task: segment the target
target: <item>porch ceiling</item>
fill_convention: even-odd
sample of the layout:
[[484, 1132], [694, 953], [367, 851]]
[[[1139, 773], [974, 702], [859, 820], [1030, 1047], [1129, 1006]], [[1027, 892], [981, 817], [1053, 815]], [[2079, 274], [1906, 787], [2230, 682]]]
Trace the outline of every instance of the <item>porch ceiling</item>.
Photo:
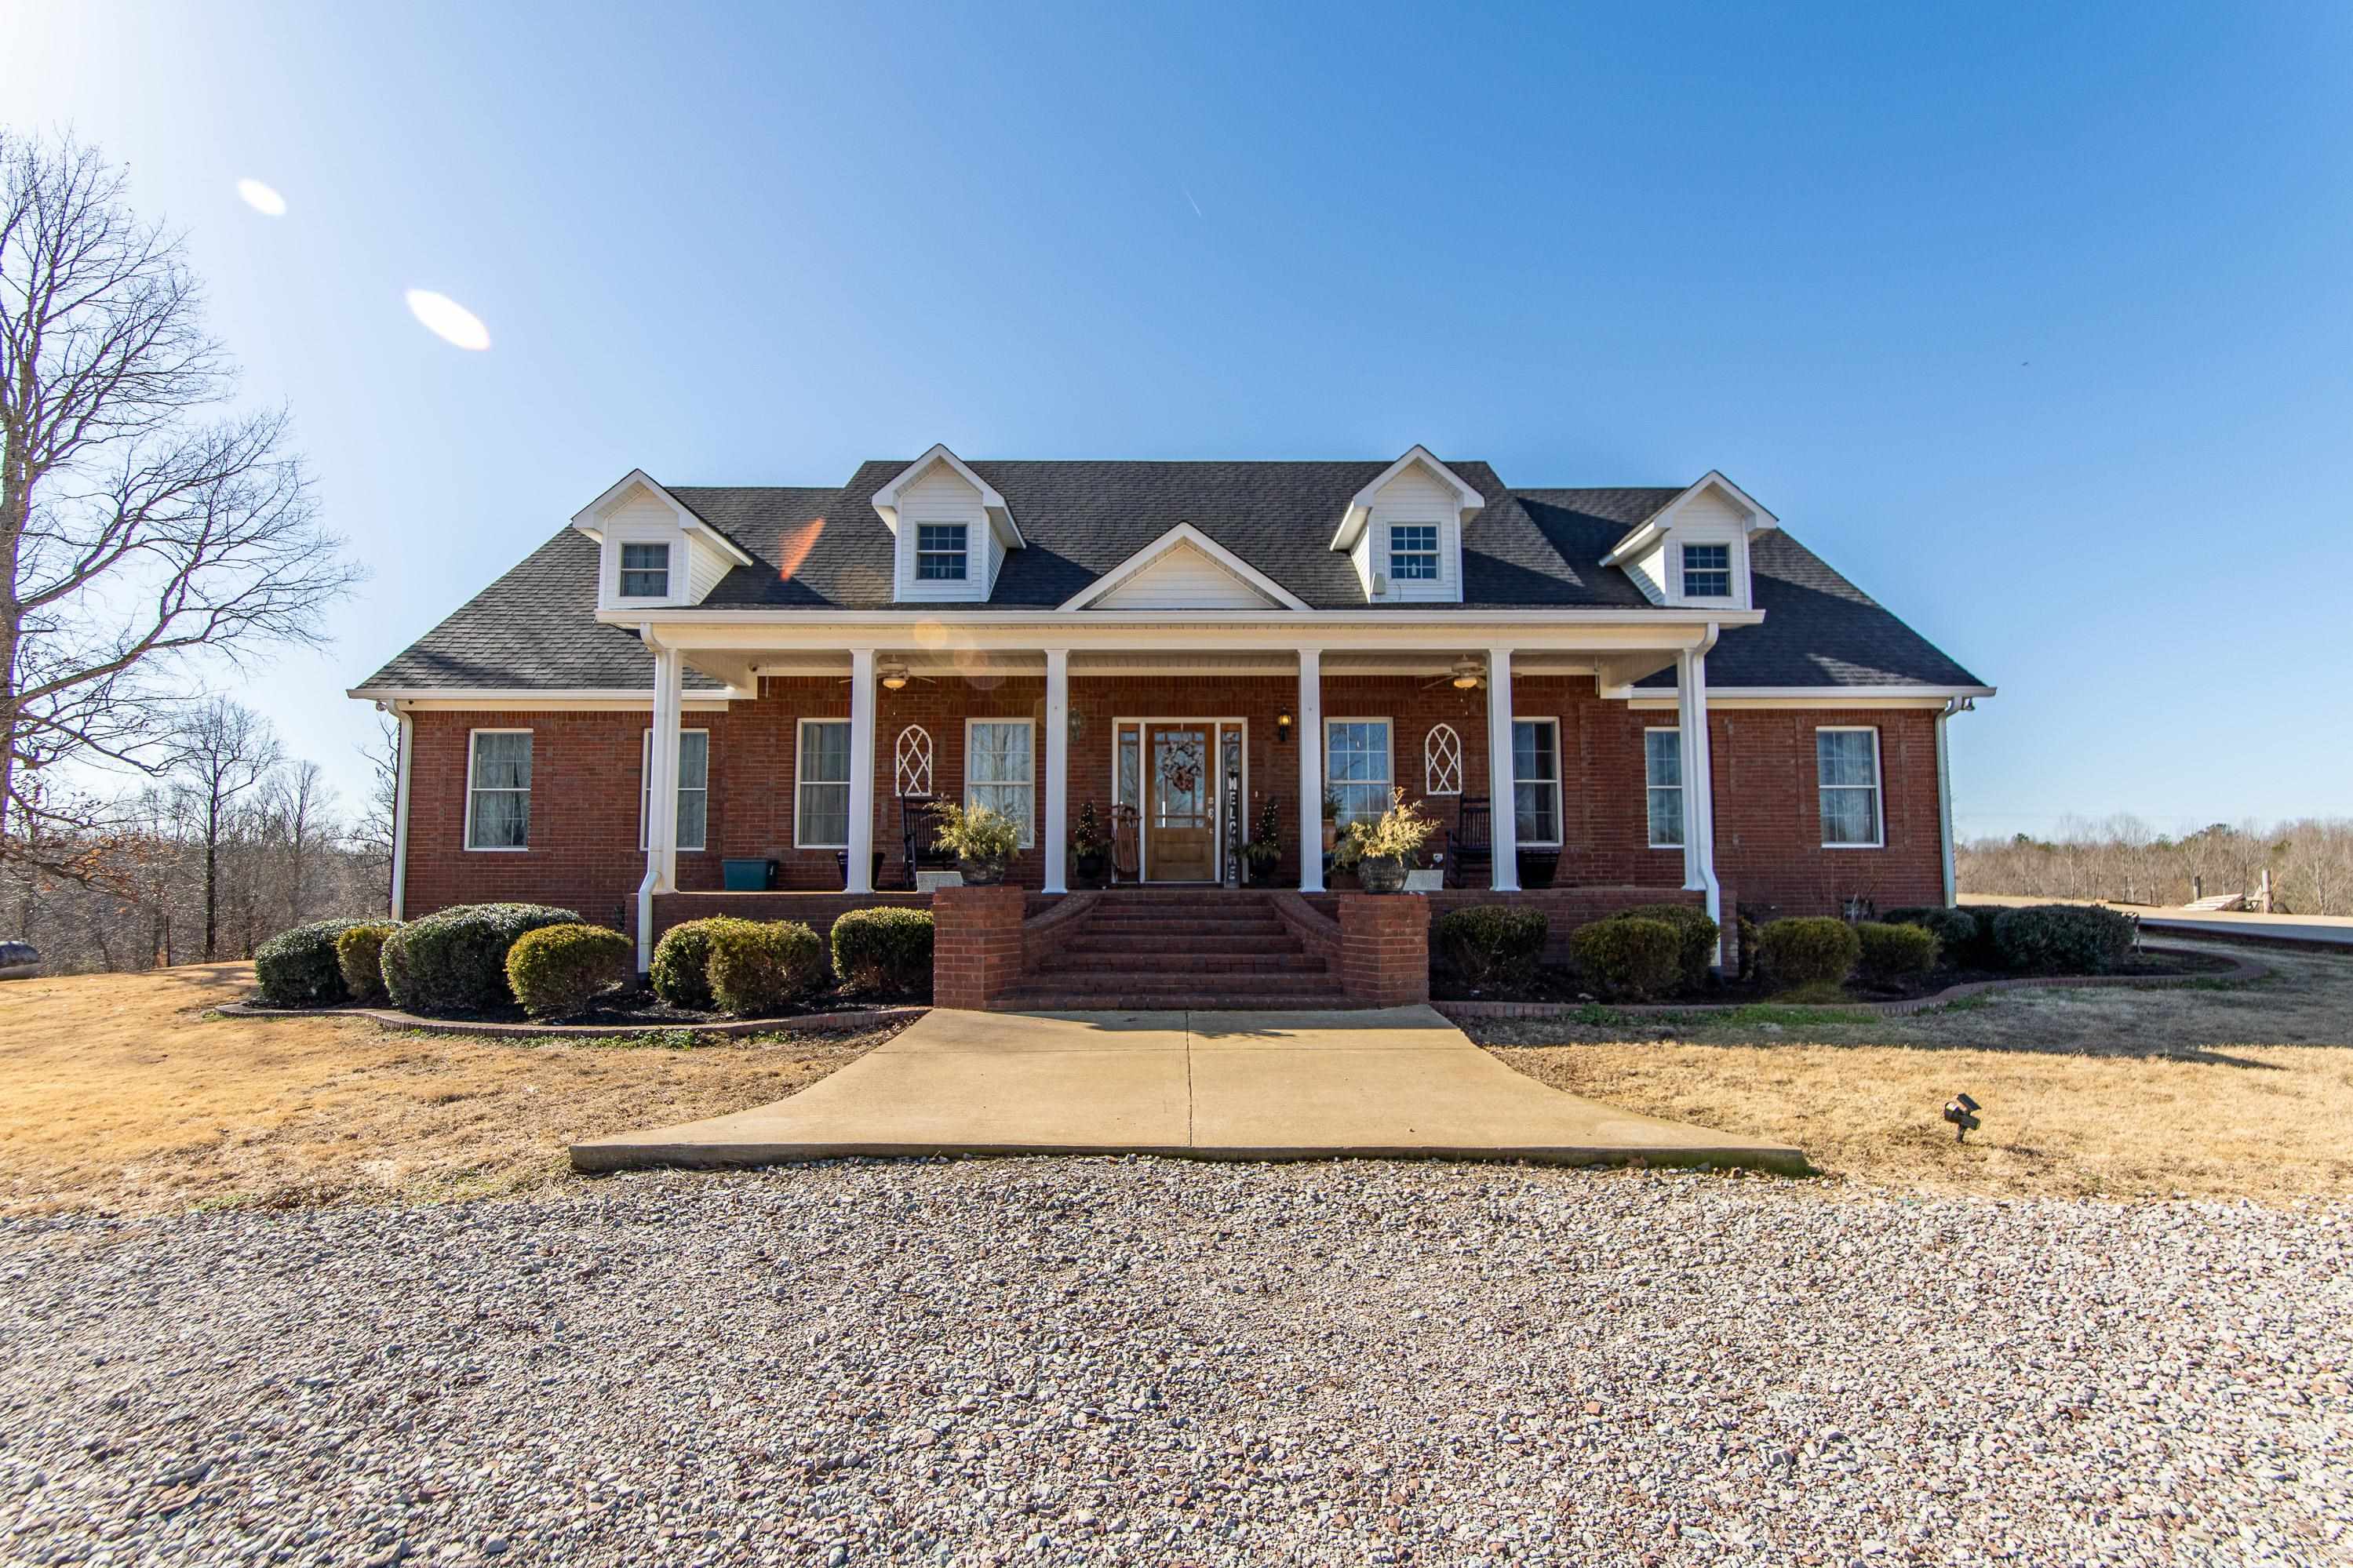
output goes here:
[[[1208, 653], [1176, 650], [1165, 652], [1072, 652], [1069, 667], [1073, 679], [1191, 674], [1292, 678], [1297, 674], [1297, 656], [1284, 652]], [[903, 665], [911, 675], [928, 677], [994, 675], [1043, 677], [1047, 666], [1044, 652], [997, 649], [880, 649], [877, 660]], [[1441, 676], [1465, 657], [1484, 659], [1478, 649], [1451, 647], [1374, 651], [1325, 651], [1321, 667], [1324, 675], [1380, 675]], [[851, 662], [849, 652], [730, 657], [716, 650], [695, 650], [685, 655], [690, 665], [716, 675], [747, 671], [755, 675], [850, 677]], [[1606, 659], [1599, 655], [1531, 651], [1514, 654], [1513, 671], [1521, 676], [1596, 675]], [[1671, 664], [1672, 655], [1660, 654], [1652, 668]], [[1629, 655], [1614, 655], [1609, 658], [1621, 663]]]

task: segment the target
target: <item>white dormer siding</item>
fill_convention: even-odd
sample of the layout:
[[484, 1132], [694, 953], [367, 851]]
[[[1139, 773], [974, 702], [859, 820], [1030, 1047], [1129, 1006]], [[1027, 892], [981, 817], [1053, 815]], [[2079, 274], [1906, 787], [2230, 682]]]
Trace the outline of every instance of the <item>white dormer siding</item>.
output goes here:
[[[937, 463], [899, 492], [896, 560], [896, 597], [904, 601], [984, 601], [990, 595], [1000, 560], [980, 491], [945, 463]], [[963, 528], [966, 557], [963, 579], [923, 579], [917, 574], [924, 526]]]
[[[632, 477], [575, 519], [575, 524], [600, 542], [598, 607], [607, 609], [681, 607], [699, 605], [739, 561], [740, 554], [649, 481]], [[663, 591], [658, 594], [628, 593], [624, 588], [643, 587], [655, 561], [659, 561]], [[628, 546], [642, 547], [628, 552], [638, 568], [625, 581], [623, 557]]]
[[1096, 608], [1107, 609], [1233, 608], [1263, 609], [1276, 607], [1276, 601], [1190, 544], [1180, 544], [1166, 552], [1117, 586], [1092, 601]]
[[[1483, 506], [1483, 497], [1421, 447], [1417, 446], [1353, 498], [1332, 543], [1335, 550], [1346, 550], [1369, 603], [1461, 602], [1462, 597], [1462, 531], [1464, 517]], [[1434, 575], [1420, 575], [1434, 564]]]
[[[1627, 536], [1604, 562], [1620, 567], [1651, 603], [1669, 607], [1749, 609], [1753, 605], [1748, 543], [1753, 533], [1778, 526], [1778, 521], [1719, 474], [1711, 472]], [[1712, 562], [1719, 550], [1729, 592], [1714, 595], [1686, 572], [1686, 547], [1698, 546]]]

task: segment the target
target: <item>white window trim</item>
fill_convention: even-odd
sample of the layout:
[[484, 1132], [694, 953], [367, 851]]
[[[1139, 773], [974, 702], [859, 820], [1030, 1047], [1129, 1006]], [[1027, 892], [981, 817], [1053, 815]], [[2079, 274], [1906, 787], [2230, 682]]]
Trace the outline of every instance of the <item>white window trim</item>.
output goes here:
[[[649, 851], [649, 819], [652, 731], [649, 726], [645, 731], [641, 753], [640, 795], [640, 852]], [[691, 846], [681, 839], [675, 847], [680, 853], [705, 853], [708, 848], [708, 809], [710, 759], [708, 729], [682, 728], [680, 735], [701, 734], [705, 738], [705, 784], [697, 792], [704, 795], [704, 841]], [[678, 794], [691, 793], [681, 784]]]
[[[968, 716], [965, 722], [963, 805], [967, 811], [972, 808], [973, 731], [975, 725], [1018, 725], [1027, 731], [1031, 776], [1028, 785], [1028, 812], [1021, 823], [1020, 848], [1035, 848], [1035, 826], [1040, 775], [1043, 770], [1038, 753], [1037, 721], [1025, 716]], [[1009, 786], [986, 781], [990, 788]]]
[[[1550, 729], [1554, 776], [1549, 782], [1554, 798], [1556, 826], [1561, 836], [1547, 839], [1533, 838], [1518, 840], [1519, 847], [1556, 848], [1565, 847], [1565, 796], [1559, 718], [1553, 715], [1514, 715], [1512, 721], [1514, 728], [1523, 723], [1544, 725]], [[1514, 736], [1513, 749], [1514, 766], [1511, 795], [1506, 804], [1514, 811], [1516, 824], [1516, 791], [1520, 782], [1516, 776], [1516, 743]]]
[[1682, 731], [1677, 726], [1648, 726], [1643, 730], [1644, 744], [1643, 753], [1644, 772], [1643, 801], [1648, 847], [1657, 851], [1681, 853], [1684, 847], [1683, 842], [1663, 843], [1651, 837], [1649, 793], [1653, 789], [1675, 788], [1678, 795], [1678, 827], [1685, 822], [1683, 792], [1688, 784], [1679, 784], [1674, 786], [1653, 785], [1650, 778], [1649, 737], [1653, 734], [1665, 734], [1676, 737], [1680, 777], [1683, 773], [1680, 763]]
[[[1875, 835], [1871, 841], [1836, 842], [1823, 841], [1822, 849], [1883, 849], [1885, 846], [1885, 820], [1882, 737], [1878, 727], [1856, 725], [1816, 725], [1816, 732], [1861, 732], [1873, 736], [1873, 778], [1871, 785]], [[1819, 745], [1816, 761], [1817, 781], [1817, 821], [1820, 817], [1820, 797], [1824, 787], [1820, 776]], [[1861, 789], [1860, 785], [1830, 786], [1843, 789]]]
[[[467, 780], [462, 844], [465, 853], [525, 853], [530, 849], [529, 801], [532, 784], [528, 779], [523, 790], [500, 792], [523, 794], [526, 802], [525, 843], [518, 846], [476, 846], [472, 839], [476, 788], [474, 783], [477, 757], [476, 737], [486, 734], [536, 734], [530, 727], [491, 728], [487, 727], [469, 730]], [[536, 768], [536, 746], [533, 739], [532, 764], [534, 775]]]
[[1398, 788], [1395, 750], [1396, 742], [1396, 725], [1393, 717], [1364, 714], [1360, 716], [1326, 717], [1324, 721], [1322, 764], [1323, 784], [1327, 794], [1335, 790], [1336, 784], [1332, 769], [1331, 733], [1335, 726], [1355, 724], [1378, 724], [1384, 727], [1384, 750], [1386, 760], [1387, 778], [1384, 797], [1384, 810], [1394, 802], [1394, 791]]
[[[1447, 534], [1444, 521], [1437, 519], [1422, 521], [1406, 518], [1396, 518], [1384, 522], [1385, 566], [1392, 595], [1399, 594], [1399, 584], [1410, 584], [1410, 591], [1433, 591], [1442, 586], [1445, 581], [1445, 548]], [[1402, 528], [1428, 529], [1432, 535], [1430, 550], [1409, 552], [1418, 555], [1428, 554], [1434, 572], [1425, 578], [1404, 578], [1397, 571], [1398, 546], [1395, 533]]]
[[[854, 745], [856, 730], [852, 721], [848, 718], [809, 717], [797, 720], [796, 729], [796, 755], [792, 809], [795, 849], [828, 850], [847, 850], [848, 820], [845, 816], [846, 840], [839, 843], [819, 843], [802, 839], [803, 813], [800, 805], [803, 790], [813, 782], [835, 786], [837, 781], [812, 781], [807, 778], [806, 763], [807, 729], [812, 725], [838, 724], [849, 729]], [[856, 770], [856, 757], [850, 757], [850, 773], [854, 776]], [[839, 787], [849, 788], [849, 781], [839, 781]]]
[[[944, 590], [949, 587], [964, 589], [972, 583], [976, 563], [973, 539], [975, 525], [967, 521], [959, 519], [952, 521], [919, 521], [914, 523], [915, 542], [910, 559], [911, 578], [914, 583]], [[946, 555], [962, 554], [965, 569], [962, 575], [949, 578], [928, 578], [922, 575], [923, 558], [925, 554]], [[921, 545], [924, 529], [956, 529], [963, 537], [963, 547], [959, 552], [924, 551]]]
[[[1451, 724], [1440, 721], [1425, 733], [1425, 796], [1461, 796], [1464, 768], [1464, 759], [1460, 733]], [[1440, 787], [1446, 781], [1446, 770], [1440, 766], [1437, 742], [1440, 735], [1447, 737], [1451, 746], [1451, 787]]]
[[[1675, 542], [1674, 569], [1680, 597], [1707, 603], [1731, 604], [1737, 596], [1735, 589], [1743, 552], [1734, 540], [1687, 539]], [[1689, 587], [1688, 551], [1694, 549], [1721, 549], [1725, 552], [1726, 592], [1721, 594], [1701, 594]]]
[[[665, 539], [638, 539], [623, 537], [616, 541], [615, 599], [623, 604], [668, 605], [671, 603], [677, 576], [681, 542]], [[662, 590], [656, 594], [633, 594], [627, 591], [626, 585], [631, 570], [645, 571], [649, 568], [629, 568], [627, 564], [628, 552], [634, 548], [659, 548], [663, 552]]]

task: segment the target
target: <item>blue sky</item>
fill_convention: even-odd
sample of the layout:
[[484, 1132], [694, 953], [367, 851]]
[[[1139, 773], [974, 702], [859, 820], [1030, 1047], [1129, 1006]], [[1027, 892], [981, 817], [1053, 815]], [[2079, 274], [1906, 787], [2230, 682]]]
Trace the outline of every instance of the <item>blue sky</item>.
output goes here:
[[[635, 466], [676, 483], [835, 483], [860, 460], [946, 442], [965, 456], [1387, 458], [1418, 441], [1527, 485], [1678, 484], [1721, 467], [1827, 559], [2002, 691], [1953, 728], [1956, 802], [1965, 833], [2049, 830], [2063, 815], [2135, 810], [2160, 825], [2353, 811], [2346, 461], [2353, 400], [2353, 141], [2342, 81], [2353, 13], [2330, 7], [1879, 7], [1802, 16], [1639, 7], [1457, 16], [1439, 9], [914, 9], [250, 6], [10, 6], [0, 14], [0, 112], [14, 130], [71, 128], [130, 165], [139, 206], [184, 226], [251, 397], [290, 405], [332, 520], [375, 574], [325, 655], [289, 657], [242, 692], [354, 793], [370, 716], [340, 695]], [[482, 317], [493, 346], [470, 354], [428, 335], [403, 306], [406, 289], [439, 289]], [[265, 218], [237, 198], [240, 177], [275, 186], [289, 211]]]

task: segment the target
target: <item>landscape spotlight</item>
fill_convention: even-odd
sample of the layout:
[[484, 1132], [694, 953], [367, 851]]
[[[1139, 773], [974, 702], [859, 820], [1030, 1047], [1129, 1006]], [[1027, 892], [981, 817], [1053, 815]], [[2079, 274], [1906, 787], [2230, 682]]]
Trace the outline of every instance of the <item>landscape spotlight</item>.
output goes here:
[[1980, 1121], [1976, 1113], [1979, 1108], [1979, 1104], [1966, 1093], [1961, 1093], [1945, 1105], [1943, 1111], [1943, 1118], [1957, 1128], [1957, 1142], [1965, 1142], [1966, 1132], [1979, 1128]]

